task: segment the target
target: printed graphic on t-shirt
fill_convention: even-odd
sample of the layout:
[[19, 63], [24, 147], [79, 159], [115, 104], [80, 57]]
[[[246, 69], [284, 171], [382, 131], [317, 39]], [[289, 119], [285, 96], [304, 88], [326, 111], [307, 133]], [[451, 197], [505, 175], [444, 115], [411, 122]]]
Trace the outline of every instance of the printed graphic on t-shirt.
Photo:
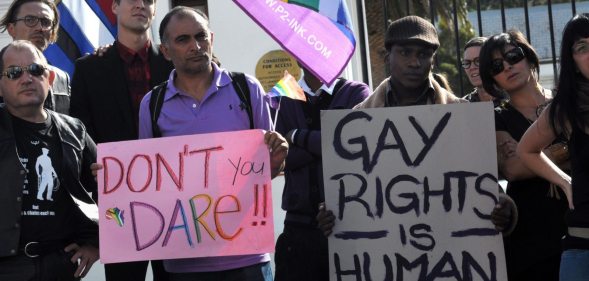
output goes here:
[[[31, 159], [24, 157], [19, 157], [20, 161], [26, 169], [28, 176], [24, 182], [23, 191], [24, 196], [31, 199], [25, 201], [23, 206], [22, 215], [29, 216], [55, 216], [53, 208], [42, 202], [44, 201], [48, 203], [54, 201], [56, 191], [59, 190], [60, 182], [52, 161], [50, 157], [51, 150], [45, 147], [41, 147], [39, 141], [30, 141], [31, 147], [27, 150], [33, 153]], [[26, 202], [31, 202], [32, 204], [27, 206]], [[36, 158], [34, 155], [38, 155]]]
[[46, 200], [53, 201], [52, 194], [54, 190], [58, 184], [57, 175], [54, 168], [53, 168], [51, 160], [48, 156], [49, 150], [46, 148], [42, 148], [42, 155], [38, 157], [36, 161], [35, 168], [37, 175], [38, 181], [38, 185], [37, 200], [44, 200], [43, 196], [46, 191]]

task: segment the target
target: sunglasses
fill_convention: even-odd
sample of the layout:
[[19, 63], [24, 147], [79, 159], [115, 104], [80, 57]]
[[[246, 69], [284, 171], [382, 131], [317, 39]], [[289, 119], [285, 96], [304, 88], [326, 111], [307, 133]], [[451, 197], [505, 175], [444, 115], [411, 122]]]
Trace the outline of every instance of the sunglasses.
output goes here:
[[16, 80], [20, 78], [23, 74], [25, 71], [32, 75], [33, 76], [38, 77], [42, 76], [47, 69], [45, 66], [35, 63], [33, 63], [28, 66], [24, 67], [18, 66], [12, 66], [8, 67], [6, 71], [0, 74], [0, 78], [4, 76], [11, 80]]
[[35, 16], [31, 15], [27, 15], [27, 16], [15, 20], [15, 22], [22, 21], [24, 21], [25, 25], [28, 27], [32, 28], [36, 26], [39, 22], [41, 23], [41, 27], [45, 29], [52, 27], [53, 27], [53, 21], [49, 19]]
[[471, 64], [474, 64], [474, 66], [479, 67], [479, 59], [478, 57], [473, 60], [463, 60], [461, 64], [463, 69], [469, 69], [471, 66]]
[[504, 53], [502, 59], [494, 59], [492, 62], [490, 73], [494, 76], [504, 71], [504, 66], [503, 61], [507, 62], [508, 64], [513, 65], [520, 62], [521, 61], [525, 58], [525, 55], [521, 47], [516, 47], [509, 51]]

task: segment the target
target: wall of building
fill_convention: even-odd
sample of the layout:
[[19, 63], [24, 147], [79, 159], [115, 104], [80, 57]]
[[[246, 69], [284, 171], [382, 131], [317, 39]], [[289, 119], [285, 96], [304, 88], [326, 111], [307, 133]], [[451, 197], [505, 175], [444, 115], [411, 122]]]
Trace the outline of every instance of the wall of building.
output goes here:
[[[12, 41], [12, 40], [6, 31], [1, 33], [0, 34], [0, 48], [3, 47]], [[5, 12], [8, 8], [11, 2], [12, 1], [0, 1], [0, 15], [2, 15], [3, 16]]]

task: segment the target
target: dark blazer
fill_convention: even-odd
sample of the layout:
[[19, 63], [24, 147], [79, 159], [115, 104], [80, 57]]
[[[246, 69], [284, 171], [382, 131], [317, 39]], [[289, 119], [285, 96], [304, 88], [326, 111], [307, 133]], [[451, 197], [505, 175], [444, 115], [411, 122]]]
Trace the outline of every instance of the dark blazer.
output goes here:
[[[132, 103], [128, 91], [124, 70], [124, 63], [120, 57], [117, 47], [120, 43], [116, 42], [106, 51], [102, 57], [95, 55], [88, 55], [76, 61], [72, 82], [72, 89], [70, 115], [80, 119], [85, 125], [90, 135], [96, 143], [100, 143], [127, 140], [133, 140], [138, 138], [138, 131], [137, 124], [138, 116], [133, 116]], [[151, 72], [150, 89], [167, 79], [173, 67], [172, 63], [166, 60], [152, 44], [149, 54], [150, 74]]]

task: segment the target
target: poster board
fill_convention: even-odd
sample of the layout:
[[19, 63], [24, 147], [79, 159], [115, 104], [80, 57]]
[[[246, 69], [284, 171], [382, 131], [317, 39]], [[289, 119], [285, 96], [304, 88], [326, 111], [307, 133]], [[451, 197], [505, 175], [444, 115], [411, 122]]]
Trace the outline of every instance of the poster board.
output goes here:
[[436, 105], [356, 110], [322, 111], [322, 143], [326, 206], [336, 216], [335, 227], [329, 239], [330, 276], [332, 280], [507, 280], [501, 232], [497, 232], [488, 217], [496, 203], [498, 190], [494, 119], [491, 102], [466, 104]]
[[271, 184], [271, 175], [268, 149], [263, 140], [263, 131], [259, 130], [241, 131], [98, 144], [98, 162], [105, 167], [98, 173], [100, 254], [102, 263], [160, 259], [256, 254], [274, 252], [274, 241]]

